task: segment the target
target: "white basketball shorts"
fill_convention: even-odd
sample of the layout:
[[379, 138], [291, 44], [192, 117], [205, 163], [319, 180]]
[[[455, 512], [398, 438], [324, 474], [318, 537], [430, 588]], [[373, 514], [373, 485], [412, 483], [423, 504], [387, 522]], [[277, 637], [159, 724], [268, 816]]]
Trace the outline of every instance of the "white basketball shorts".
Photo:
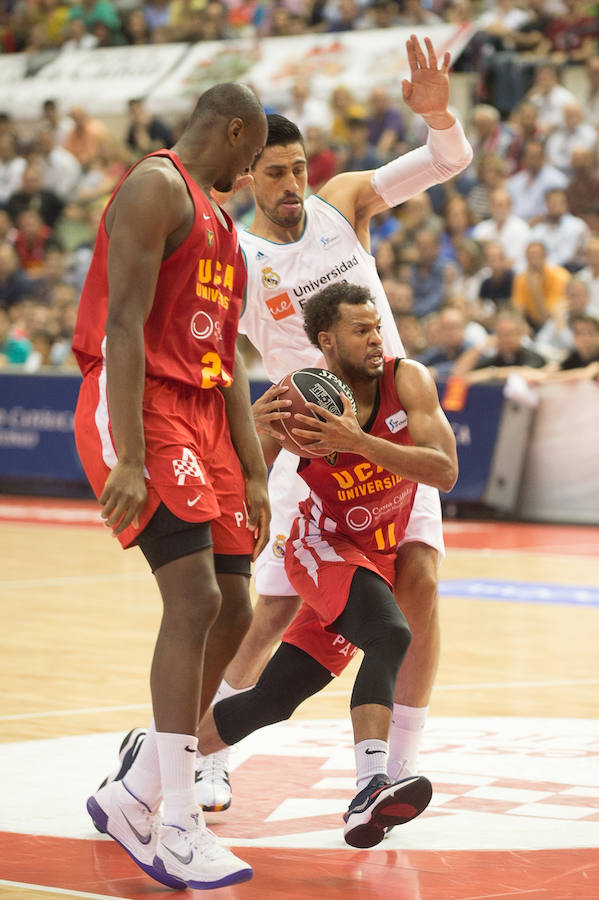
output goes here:
[[[258, 593], [265, 596], [294, 596], [295, 592], [287, 578], [284, 565], [284, 548], [292, 524], [298, 513], [298, 503], [307, 497], [309, 492], [308, 486], [297, 473], [299, 458], [285, 450], [281, 450], [270, 472], [268, 486], [271, 509], [270, 537], [268, 543], [256, 561], [254, 567], [254, 584]], [[405, 535], [399, 546], [412, 542], [421, 542], [438, 550], [439, 562], [445, 554], [442, 526], [441, 508], [438, 490], [427, 485], [419, 485]]]

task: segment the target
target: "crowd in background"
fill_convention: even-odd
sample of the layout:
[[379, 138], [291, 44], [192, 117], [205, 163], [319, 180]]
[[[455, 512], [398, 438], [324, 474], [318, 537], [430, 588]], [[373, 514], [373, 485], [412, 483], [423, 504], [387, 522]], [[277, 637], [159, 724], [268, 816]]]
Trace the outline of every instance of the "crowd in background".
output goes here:
[[[459, 376], [474, 380], [505, 378], [516, 371], [530, 382], [548, 379], [597, 378], [599, 371], [599, 65], [595, 8], [579, 0], [499, 0], [486, 6], [465, 0], [285, 0], [276, 3], [263, 0], [157, 0], [143, 4], [97, 0], [69, 3], [58, 0], [8, 0], [0, 12], [0, 52], [27, 52], [34, 60], [77, 47], [223, 39], [241, 34], [280, 35], [477, 19], [477, 32], [458, 61], [458, 68], [471, 73], [471, 107], [465, 126], [474, 150], [474, 161], [465, 173], [372, 220], [372, 248], [407, 354], [425, 363], [436, 376]], [[78, 300], [91, 258], [99, 219], [109, 195], [129, 166], [146, 153], [175, 142], [183, 123], [148, 114], [142, 99], [130, 98], [126, 131], [119, 135], [82, 108], [61, 109], [60, 97], [46, 100], [33, 132], [3, 111], [0, 97], [0, 363], [33, 372], [43, 367], [63, 369], [75, 366], [70, 347]], [[276, 109], [297, 123], [305, 136], [311, 192], [340, 171], [371, 169], [423, 143], [427, 132], [385, 88], [375, 86], [366, 97], [356, 98], [340, 83], [328, 98], [315, 96], [308, 78], [296, 78], [287, 107]], [[251, 196], [239, 191], [229, 206], [240, 226], [251, 217]], [[575, 95], [562, 82], [567, 66], [578, 66], [582, 88]], [[248, 360], [258, 375], [261, 368], [248, 347]]]

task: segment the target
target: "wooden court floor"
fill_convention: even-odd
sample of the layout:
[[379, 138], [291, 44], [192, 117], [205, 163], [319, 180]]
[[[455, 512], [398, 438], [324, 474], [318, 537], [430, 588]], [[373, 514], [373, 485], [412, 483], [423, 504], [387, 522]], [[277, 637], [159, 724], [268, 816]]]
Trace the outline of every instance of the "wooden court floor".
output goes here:
[[[544, 900], [599, 899], [599, 561], [599, 528], [481, 522], [446, 522], [447, 557], [441, 568], [442, 658], [420, 762], [436, 788], [432, 806], [416, 821], [396, 831], [374, 851], [352, 851], [342, 844], [340, 815], [354, 792], [348, 698], [359, 660], [287, 722], [240, 750], [233, 773], [235, 803], [213, 828], [255, 868], [254, 880], [242, 886], [204, 893], [225, 900], [287, 898], [398, 898], [408, 900], [464, 900], [523, 897]], [[145, 877], [117, 846], [94, 832], [84, 811], [85, 798], [114, 764], [121, 735], [150, 718], [147, 674], [160, 614], [159, 594], [138, 550], [124, 552], [99, 524], [94, 504], [78, 501], [45, 501], [0, 497], [0, 613], [0, 898], [85, 897], [162, 898], [173, 894]]]

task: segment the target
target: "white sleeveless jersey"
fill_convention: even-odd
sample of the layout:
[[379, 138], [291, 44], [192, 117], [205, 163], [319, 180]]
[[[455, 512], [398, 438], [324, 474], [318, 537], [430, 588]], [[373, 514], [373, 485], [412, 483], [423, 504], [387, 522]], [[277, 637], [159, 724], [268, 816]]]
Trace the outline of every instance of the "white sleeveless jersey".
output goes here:
[[344, 281], [367, 288], [375, 300], [381, 318], [384, 354], [402, 358], [405, 354], [389, 305], [376, 269], [374, 257], [364, 249], [347, 219], [335, 208], [316, 195], [312, 195], [305, 202], [306, 215], [304, 232], [296, 242], [278, 244], [244, 231], [239, 231], [239, 240], [246, 259], [248, 274], [245, 306], [239, 324], [239, 331], [245, 333], [262, 356], [264, 367], [273, 384], [292, 371], [300, 368], [324, 365], [324, 360], [318, 349], [311, 345], [303, 329], [302, 306], [314, 293], [335, 282]]

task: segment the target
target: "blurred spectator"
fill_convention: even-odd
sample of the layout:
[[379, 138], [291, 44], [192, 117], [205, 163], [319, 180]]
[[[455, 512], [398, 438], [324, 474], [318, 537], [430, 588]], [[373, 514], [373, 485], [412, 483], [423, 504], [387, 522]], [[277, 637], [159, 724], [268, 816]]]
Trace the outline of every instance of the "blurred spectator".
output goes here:
[[395, 0], [371, 0], [368, 9], [366, 22], [370, 28], [390, 28], [401, 24], [399, 5]]
[[[573, 336], [574, 349], [563, 360], [560, 366], [561, 370], [568, 370], [584, 368], [593, 363], [599, 363], [599, 319], [587, 314], [577, 314], [569, 318]], [[593, 377], [597, 377], [599, 366], [593, 368]]]
[[403, 0], [401, 5], [400, 22], [401, 25], [411, 27], [434, 24], [438, 24], [441, 20], [430, 8], [431, 4], [427, 2], [423, 3], [422, 0]]
[[467, 201], [471, 216], [471, 220], [475, 224], [490, 217], [490, 200], [492, 191], [504, 184], [505, 168], [504, 161], [498, 154], [486, 153], [480, 156], [477, 168], [477, 181], [467, 194]]
[[370, 92], [367, 109], [368, 141], [377, 151], [381, 158], [386, 161], [396, 157], [403, 153], [406, 149], [404, 124], [402, 115], [393, 103], [386, 88], [379, 86], [374, 86]]
[[55, 143], [55, 133], [49, 126], [45, 126], [37, 134], [34, 144], [35, 153], [41, 169], [42, 179], [42, 188], [55, 193], [64, 204], [69, 201], [74, 192], [81, 174], [81, 167], [77, 159], [65, 148]]
[[565, 63], [571, 64], [584, 62], [592, 57], [596, 51], [597, 25], [595, 18], [587, 12], [588, 5], [586, 0], [560, 0], [565, 9], [548, 24], [545, 35], [550, 43], [550, 57], [553, 63], [560, 65]]
[[357, 0], [338, 0], [334, 8], [333, 16], [329, 24], [328, 32], [339, 32], [352, 31], [361, 27], [362, 23], [362, 9]]
[[439, 235], [443, 227], [443, 219], [433, 212], [430, 196], [428, 192], [422, 192], [408, 199], [400, 208], [399, 213], [401, 226], [401, 231], [396, 242], [401, 249], [412, 243], [417, 232], [424, 228]]
[[341, 157], [341, 171], [364, 171], [377, 168], [384, 162], [374, 147], [368, 141], [368, 127], [367, 120], [363, 118], [353, 117], [349, 121], [349, 135], [346, 155]]
[[108, 198], [128, 168], [127, 150], [114, 136], [109, 134], [99, 142], [97, 153], [90, 161], [80, 179], [74, 199], [78, 203], [88, 204]]
[[565, 105], [563, 111], [563, 121], [551, 133], [546, 143], [546, 157], [548, 162], [569, 176], [572, 172], [572, 154], [575, 148], [586, 148], [594, 152], [597, 146], [597, 131], [593, 126], [583, 121], [583, 108], [579, 101]]
[[400, 258], [396, 247], [392, 240], [388, 239], [382, 239], [376, 248], [375, 257], [377, 272], [381, 280], [386, 279], [397, 279], [400, 262]]
[[31, 336], [31, 350], [24, 364], [24, 371], [31, 373], [38, 371], [42, 368], [53, 365], [52, 352], [54, 337], [50, 331], [43, 329], [36, 329]]
[[585, 90], [585, 95], [583, 99], [586, 121], [595, 127], [599, 127], [599, 56], [595, 55], [586, 61], [585, 70], [585, 77], [586, 81]]
[[479, 299], [486, 307], [485, 320], [496, 311], [511, 303], [513, 285], [514, 271], [501, 243], [492, 241], [486, 244], [484, 251], [486, 266], [483, 271], [487, 273], [481, 282], [479, 290]]
[[109, 134], [107, 127], [97, 119], [90, 117], [82, 107], [77, 106], [70, 108], [69, 115], [74, 125], [64, 139], [63, 144], [66, 149], [77, 158], [82, 167], [86, 167], [99, 153], [102, 140]]
[[586, 312], [599, 319], [599, 235], [592, 234], [587, 243], [585, 254], [585, 267], [577, 273], [577, 279], [584, 282], [587, 286], [589, 291], [589, 304]]
[[507, 186], [512, 199], [512, 206], [514, 214], [532, 226], [543, 217], [546, 211], [545, 195], [549, 190], [566, 188], [568, 182], [567, 175], [545, 162], [545, 151], [542, 143], [535, 141], [530, 141], [525, 147], [523, 159], [523, 168], [508, 179]]
[[33, 294], [34, 290], [34, 283], [21, 268], [18, 255], [13, 245], [4, 241], [0, 246], [0, 308], [7, 309], [21, 302], [24, 298]]
[[29, 341], [24, 337], [15, 333], [10, 320], [8, 312], [5, 308], [0, 306], [0, 367], [6, 365], [20, 365], [24, 364], [30, 352], [31, 347]]
[[115, 31], [120, 31], [120, 18], [114, 4], [108, 0], [83, 0], [79, 3], [75, 3], [72, 7], [69, 19], [71, 21], [76, 18], [82, 18], [87, 28], [91, 31], [95, 23], [99, 21], [106, 22], [110, 28]]
[[71, 16], [67, 27], [68, 38], [62, 45], [61, 49], [63, 53], [68, 53], [74, 50], [85, 49], [89, 49], [99, 45], [98, 37], [89, 30], [82, 14], [76, 14]]
[[26, 167], [26, 160], [18, 153], [18, 143], [14, 134], [9, 132], [0, 135], [0, 204], [5, 204], [10, 196], [20, 189], [24, 172]]
[[28, 163], [23, 173], [21, 188], [10, 195], [6, 207], [14, 223], [18, 226], [18, 219], [23, 210], [32, 210], [38, 212], [44, 224], [51, 228], [53, 228], [63, 208], [64, 204], [54, 191], [43, 188], [43, 178], [41, 164], [36, 161]]
[[471, 348], [461, 360], [462, 374], [470, 371], [469, 381], [503, 380], [512, 374], [517, 373], [526, 376], [526, 368], [540, 369], [547, 364], [546, 358], [525, 343], [527, 330], [525, 321], [519, 313], [513, 310], [505, 309], [497, 314], [494, 325], [494, 333], [483, 346]]
[[423, 317], [439, 309], [443, 304], [447, 265], [440, 255], [439, 239], [436, 233], [427, 229], [422, 229], [415, 235], [415, 262], [411, 265], [410, 280], [414, 297], [413, 310], [418, 317]]
[[381, 277], [381, 282], [389, 303], [389, 305], [394, 316], [405, 313], [409, 313], [413, 312], [413, 292], [411, 286], [406, 282], [400, 281], [396, 278], [392, 276]]
[[6, 209], [0, 207], [0, 244], [6, 242], [13, 244], [16, 236], [16, 229]]
[[332, 115], [332, 119], [330, 131], [331, 137], [338, 145], [346, 144], [349, 138], [349, 118], [365, 118], [366, 114], [364, 106], [357, 102], [349, 89], [343, 85], [339, 85], [332, 91], [330, 99], [330, 107]]
[[556, 65], [543, 65], [536, 67], [534, 82], [526, 98], [537, 107], [539, 125], [544, 133], [549, 133], [562, 122], [564, 107], [577, 101], [573, 93], [559, 83]]
[[305, 135], [310, 125], [317, 125], [328, 131], [331, 124], [331, 113], [327, 104], [312, 94], [309, 79], [303, 76], [299, 76], [294, 80], [291, 90], [291, 100], [283, 114], [298, 126], [301, 133]]
[[538, 108], [530, 102], [523, 102], [514, 110], [510, 120], [510, 124], [515, 133], [514, 141], [510, 147], [508, 157], [512, 167], [512, 174], [522, 169], [525, 147], [531, 141], [543, 141], [543, 132], [538, 121]]
[[511, 196], [507, 189], [502, 187], [494, 190], [491, 195], [490, 200], [491, 217], [477, 224], [473, 230], [472, 237], [481, 243], [492, 242], [498, 242], [502, 247], [508, 259], [514, 268], [518, 270], [525, 268], [525, 250], [530, 238], [530, 228], [524, 220], [513, 214]]
[[36, 274], [35, 297], [38, 303], [48, 306], [52, 304], [54, 293], [57, 287], [62, 284], [65, 278], [66, 264], [66, 254], [60, 245], [54, 240], [50, 240], [45, 243], [40, 267]]
[[470, 212], [467, 201], [463, 196], [457, 194], [448, 200], [445, 210], [444, 219], [444, 227], [440, 234], [440, 255], [443, 260], [455, 262], [458, 242], [464, 238], [471, 237], [473, 229], [470, 216]]
[[411, 312], [399, 312], [394, 314], [394, 318], [399, 334], [401, 340], [408, 358], [417, 359], [426, 351], [427, 345], [421, 320]]
[[72, 120], [68, 116], [60, 117], [57, 104], [54, 99], [49, 98], [44, 101], [42, 107], [42, 118], [41, 127], [50, 127], [54, 134], [56, 144], [62, 145], [67, 134], [71, 131], [73, 124]]
[[575, 147], [572, 152], [571, 161], [572, 174], [566, 190], [566, 196], [569, 210], [574, 215], [584, 219], [591, 230], [599, 232], [599, 173], [597, 169], [595, 152], [586, 148]]
[[395, 247], [399, 252], [399, 248], [396, 239], [401, 227], [394, 208], [388, 208], [370, 218], [370, 227], [371, 252], [375, 254], [381, 241], [392, 239]]
[[446, 291], [448, 299], [459, 298], [464, 301], [464, 308], [469, 316], [476, 317], [480, 287], [484, 277], [483, 264], [483, 251], [481, 246], [477, 241], [467, 237], [461, 237], [456, 240], [455, 247], [456, 254], [455, 262], [448, 272], [446, 283]]
[[150, 115], [145, 108], [143, 100], [136, 98], [128, 101], [129, 125], [125, 140], [136, 160], [158, 149], [169, 148], [172, 144], [172, 133], [169, 127], [159, 117]]
[[52, 234], [50, 227], [45, 224], [36, 208], [25, 208], [17, 215], [17, 233], [15, 241], [15, 249], [19, 258], [20, 266], [34, 281], [42, 268], [45, 250]]
[[123, 34], [128, 45], [146, 45], [151, 43], [152, 35], [152, 31], [148, 24], [143, 8], [138, 7], [131, 9], [124, 15], [123, 24]]
[[321, 186], [337, 173], [339, 165], [338, 155], [331, 149], [327, 137], [327, 132], [320, 126], [312, 125], [307, 128], [305, 136], [306, 153], [308, 168], [308, 185], [312, 193], [317, 193]]
[[565, 301], [565, 287], [571, 276], [567, 269], [557, 266], [550, 266], [547, 262], [545, 245], [539, 241], [531, 241], [526, 248], [527, 267], [524, 272], [515, 275], [513, 284], [512, 305], [523, 314], [535, 332], [548, 320]]
[[502, 158], [510, 159], [510, 150], [515, 140], [515, 133], [507, 124], [500, 122], [500, 114], [497, 108], [488, 104], [479, 104], [472, 110], [472, 130], [470, 134], [470, 138], [474, 151], [474, 165], [477, 165], [480, 158], [483, 154], [493, 154]]
[[566, 286], [565, 295], [566, 305], [558, 307], [558, 310], [546, 322], [534, 337], [534, 347], [549, 359], [562, 360], [566, 354], [574, 348], [574, 336], [571, 326], [572, 318], [581, 315], [588, 315], [589, 297], [588, 285], [576, 278], [572, 278]]
[[456, 363], [469, 348], [465, 338], [466, 318], [460, 310], [454, 307], [446, 306], [440, 310], [438, 323], [439, 327], [438, 336], [438, 343], [424, 351], [419, 357], [419, 361], [428, 368], [433, 377], [442, 376], [446, 377], [451, 375]]
[[166, 27], [170, 25], [170, 4], [169, 0], [149, 0], [144, 4], [143, 11], [148, 28], [150, 32], [157, 28]]
[[584, 220], [568, 213], [566, 194], [565, 190], [554, 190], [547, 191], [546, 198], [547, 211], [543, 219], [532, 228], [532, 239], [543, 243], [547, 251], [547, 260], [550, 265], [563, 266], [574, 272], [577, 268], [582, 268], [585, 250], [589, 235], [589, 230]]

